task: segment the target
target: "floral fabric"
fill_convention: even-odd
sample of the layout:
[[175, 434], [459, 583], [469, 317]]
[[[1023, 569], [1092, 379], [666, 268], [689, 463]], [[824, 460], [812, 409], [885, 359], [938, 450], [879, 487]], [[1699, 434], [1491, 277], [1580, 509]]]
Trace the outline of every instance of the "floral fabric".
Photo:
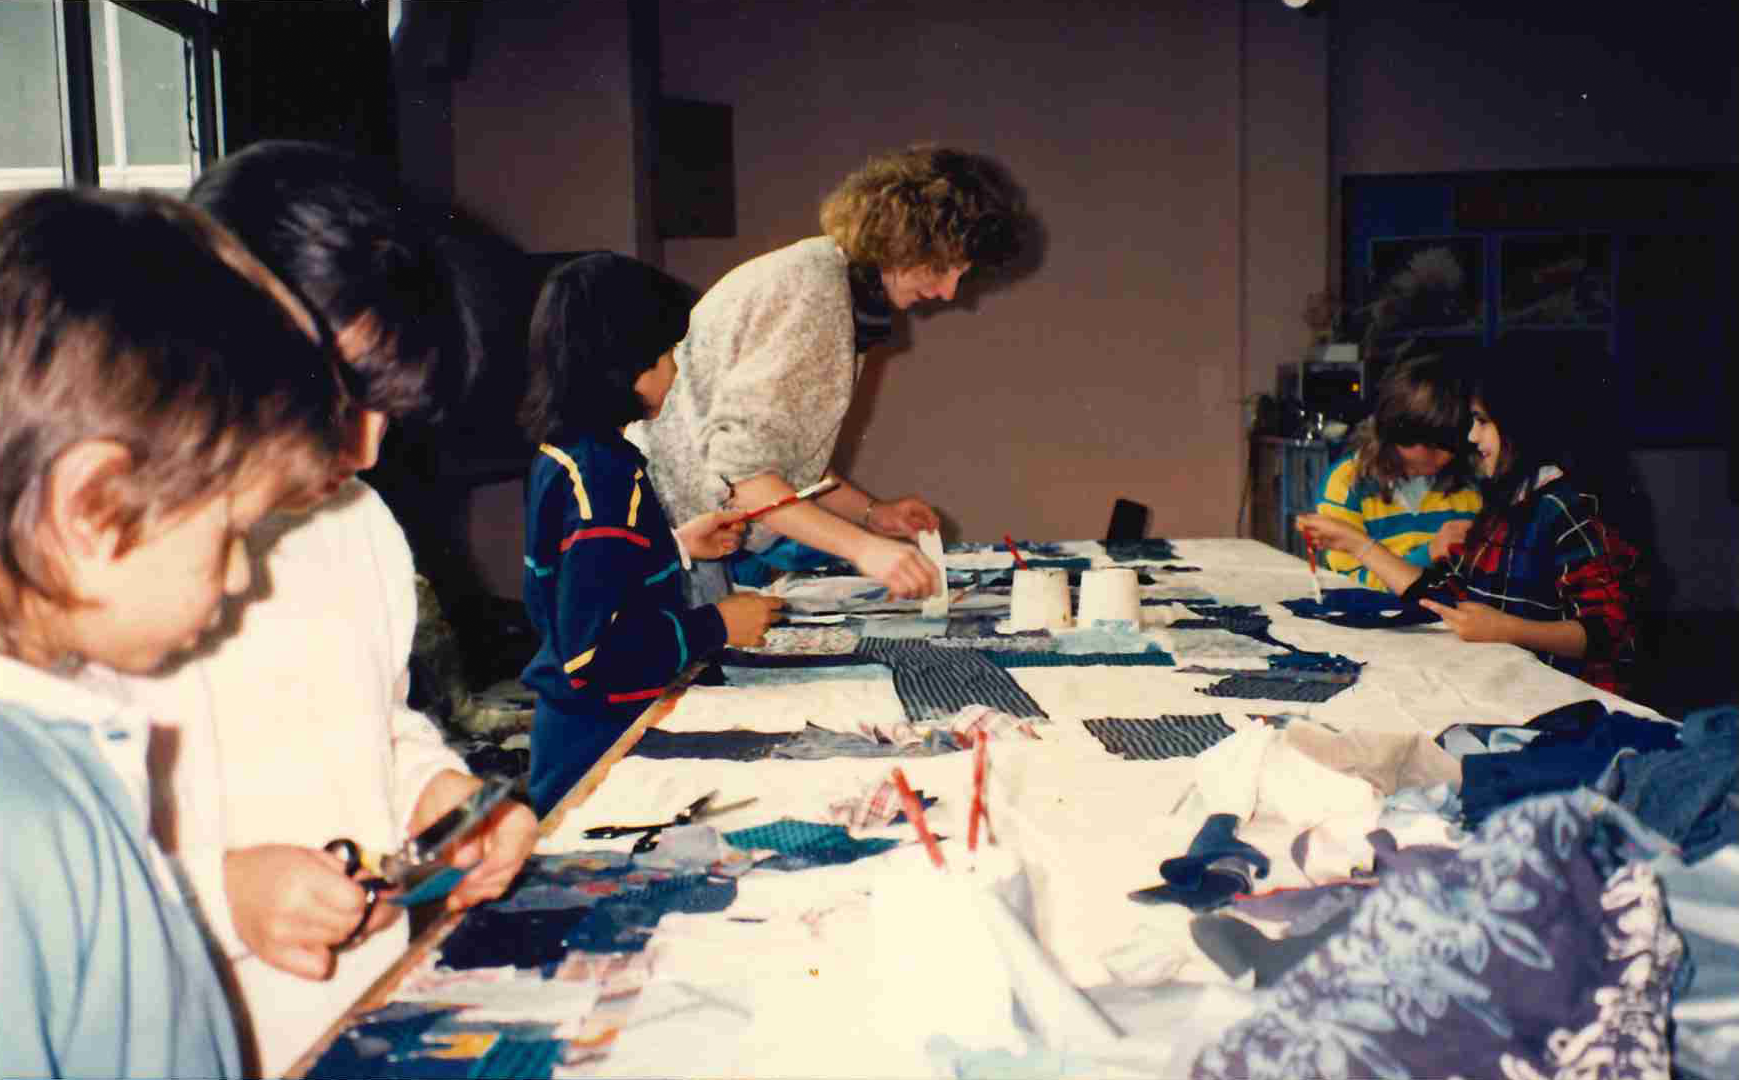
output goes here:
[[1499, 1077], [1514, 1080], [1554, 1077], [1670, 1077], [1667, 1025], [1673, 983], [1681, 971], [1683, 941], [1667, 919], [1655, 873], [1646, 863], [1620, 860], [1658, 851], [1665, 843], [1608, 800], [1585, 790], [1528, 800], [1497, 814], [1448, 862], [1386, 877], [1356, 911], [1350, 925], [1270, 989], [1250, 1017], [1230, 1028], [1195, 1060], [1192, 1077]]

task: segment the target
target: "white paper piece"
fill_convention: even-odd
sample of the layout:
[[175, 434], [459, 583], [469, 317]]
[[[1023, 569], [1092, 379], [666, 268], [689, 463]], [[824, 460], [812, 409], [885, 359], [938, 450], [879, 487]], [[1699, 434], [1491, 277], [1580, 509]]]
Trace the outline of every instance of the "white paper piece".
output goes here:
[[937, 568], [939, 576], [935, 584], [936, 592], [923, 600], [921, 614], [927, 618], [945, 618], [949, 609], [949, 592], [947, 582], [947, 563], [942, 540], [937, 530], [924, 530], [918, 534], [918, 546], [926, 558]]

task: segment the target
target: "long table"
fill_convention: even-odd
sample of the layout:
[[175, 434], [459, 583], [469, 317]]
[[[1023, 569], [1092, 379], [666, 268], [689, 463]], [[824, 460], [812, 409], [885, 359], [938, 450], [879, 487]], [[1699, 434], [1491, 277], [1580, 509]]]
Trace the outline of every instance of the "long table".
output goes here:
[[[1022, 544], [1025, 562], [1071, 570], [1127, 565], [1142, 574], [1142, 625], [1015, 633], [1005, 626], [1010, 552], [982, 544], [950, 549], [951, 617], [924, 619], [914, 605], [880, 603], [856, 581], [822, 573], [781, 582], [789, 618], [761, 649], [689, 672], [545, 823], [536, 869], [513, 902], [437, 923], [297, 1065], [294, 1076], [663, 1075], [914, 1076], [1030, 1055], [1035, 1042], [1058, 1056], [1091, 1047], [1096, 1070], [1126, 1054], [1133, 1072], [1182, 1065], [1214, 1024], [1214, 995], [1192, 997], [1193, 1027], [1143, 1030], [1105, 1004], [1168, 987], [1237, 987], [1190, 939], [1188, 908], [1134, 902], [1130, 895], [1160, 883], [1158, 863], [1186, 851], [1210, 813], [1236, 813], [1241, 840], [1281, 852], [1304, 830], [1367, 821], [1393, 792], [1459, 776], [1432, 738], [1456, 723], [1515, 724], [1582, 699], [1648, 718], [1650, 710], [1553, 670], [1515, 646], [1462, 642], [1439, 624], [1360, 630], [1294, 614], [1284, 604], [1313, 596], [1304, 562], [1253, 540], [1200, 539], [1116, 549], [1091, 541]], [[652, 852], [632, 853], [637, 837], [587, 839], [588, 827], [667, 821], [708, 794], [727, 812], [664, 834]], [[949, 733], [973, 717], [989, 725], [983, 836], [968, 850], [974, 778], [972, 739]], [[1155, 758], [1110, 733], [1156, 730], [1210, 732], [1202, 750]], [[933, 853], [910, 820], [885, 821], [894, 768], [923, 797]], [[1305, 868], [1276, 859], [1267, 888], [1309, 884]], [[995, 714], [945, 715], [959, 695], [983, 691]]]

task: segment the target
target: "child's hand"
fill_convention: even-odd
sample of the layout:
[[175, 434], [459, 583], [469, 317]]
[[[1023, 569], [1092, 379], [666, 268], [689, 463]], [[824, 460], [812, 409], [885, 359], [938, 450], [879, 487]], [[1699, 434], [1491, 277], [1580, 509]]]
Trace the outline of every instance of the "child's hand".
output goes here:
[[1339, 551], [1352, 554], [1362, 549], [1370, 539], [1367, 533], [1344, 521], [1322, 514], [1309, 513], [1296, 515], [1295, 529], [1318, 548]]
[[689, 521], [676, 530], [678, 540], [691, 558], [699, 560], [716, 560], [740, 549], [746, 524], [736, 520], [740, 515], [734, 511], [722, 510], [702, 513]]
[[1466, 600], [1453, 606], [1422, 598], [1420, 605], [1438, 614], [1451, 629], [1464, 641], [1513, 643], [1515, 637], [1512, 625], [1516, 618], [1485, 604]]
[[1429, 544], [1429, 555], [1433, 562], [1447, 558], [1451, 545], [1464, 544], [1472, 525], [1472, 519], [1460, 519], [1443, 523]]
[[785, 606], [782, 599], [739, 592], [720, 600], [716, 605], [725, 623], [728, 644], [741, 647], [764, 644], [766, 630], [771, 624], [777, 611]]
[[914, 496], [909, 496], [890, 502], [875, 502], [865, 516], [864, 525], [871, 531], [887, 537], [907, 538], [916, 536], [920, 531], [940, 529], [940, 520], [934, 509], [922, 500]]
[[[364, 889], [345, 875], [339, 858], [324, 851], [287, 845], [265, 845], [225, 852], [225, 885], [235, 928], [244, 943], [262, 960], [282, 970], [314, 981], [329, 978], [334, 967], [333, 948], [348, 939], [362, 918], [365, 906]], [[380, 901], [375, 906], [361, 937], [390, 925], [400, 912], [397, 905]]]
[[[534, 813], [523, 804], [510, 801], [504, 804], [477, 835], [455, 847], [448, 860], [452, 865], [468, 872], [447, 898], [447, 909], [458, 910], [504, 895], [535, 843], [537, 824]], [[484, 782], [477, 777], [445, 768], [431, 778], [421, 792], [409, 823], [410, 834], [416, 835], [469, 798]]]
[[453, 863], [459, 866], [470, 865], [471, 869], [448, 897], [446, 905], [449, 911], [462, 910], [503, 895], [516, 877], [535, 844], [537, 837], [537, 818], [529, 806], [515, 800], [504, 804], [483, 832], [455, 849]]

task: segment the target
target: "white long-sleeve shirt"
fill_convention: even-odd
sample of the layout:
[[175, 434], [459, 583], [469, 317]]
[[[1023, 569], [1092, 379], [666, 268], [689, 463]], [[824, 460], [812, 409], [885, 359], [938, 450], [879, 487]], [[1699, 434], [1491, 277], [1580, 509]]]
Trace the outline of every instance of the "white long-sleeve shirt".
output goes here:
[[166, 675], [121, 681], [127, 698], [147, 708], [155, 723], [177, 731], [169, 753], [152, 762], [158, 831], [189, 877], [209, 928], [230, 960], [242, 997], [237, 1010], [252, 1031], [265, 1075], [281, 1075], [409, 944], [406, 919], [339, 955], [334, 977], [321, 983], [279, 971], [250, 954], [237, 935], [224, 886], [223, 852], [263, 844], [291, 844], [317, 849], [333, 838], [349, 837], [368, 850], [383, 851], [401, 844], [418, 797], [437, 771], [467, 769], [427, 717], [406, 707], [407, 667], [417, 614], [412, 558], [402, 529], [373, 489], [354, 479], [311, 515], [275, 515], [248, 537], [255, 579], [246, 602], [229, 605], [229, 633]]

